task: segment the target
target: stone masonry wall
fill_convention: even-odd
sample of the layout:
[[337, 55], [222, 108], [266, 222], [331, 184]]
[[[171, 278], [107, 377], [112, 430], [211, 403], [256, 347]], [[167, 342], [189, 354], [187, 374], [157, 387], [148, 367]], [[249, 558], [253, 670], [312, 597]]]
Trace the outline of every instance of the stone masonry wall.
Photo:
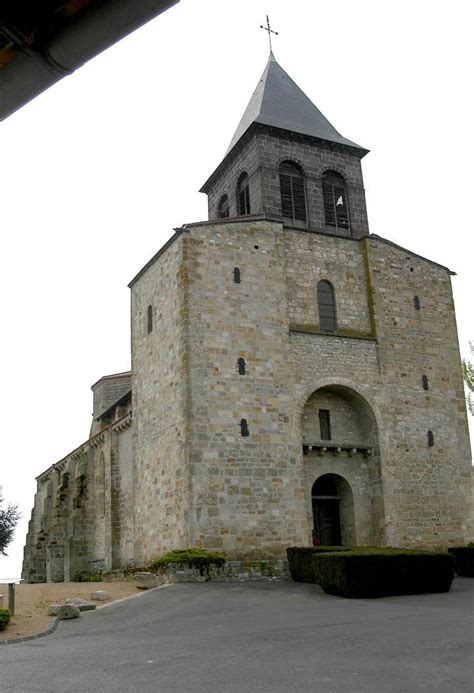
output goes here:
[[[346, 147], [341, 147], [325, 142], [316, 142], [302, 136], [280, 132], [274, 133], [268, 129], [263, 129], [258, 136], [258, 157], [262, 170], [262, 190], [263, 208], [259, 211], [273, 215], [281, 215], [281, 203], [278, 165], [285, 159], [298, 163], [304, 170], [308, 218], [308, 228], [315, 231], [322, 231], [332, 234], [336, 233], [335, 227], [325, 225], [325, 219], [322, 192], [322, 176], [325, 171], [330, 170], [338, 172], [344, 177], [346, 183], [352, 235], [356, 237], [368, 233], [368, 224], [361, 165], [359, 156]], [[341, 229], [337, 232], [342, 235], [349, 235], [345, 229]]]
[[[384, 483], [389, 543], [396, 545], [454, 545], [469, 534], [468, 522], [470, 498], [471, 459], [453, 301], [449, 274], [445, 269], [380, 239], [370, 237], [366, 242], [370, 269], [375, 323], [378, 341], [378, 362], [382, 387], [378, 395], [379, 406], [383, 411], [382, 428], [386, 444], [384, 460]], [[430, 448], [427, 431], [433, 431], [434, 445]], [[423, 388], [422, 375], [428, 378], [428, 391]], [[419, 300], [419, 311], [415, 304], [415, 295]]]
[[105, 376], [98, 381], [92, 386], [93, 396], [93, 416], [94, 420], [109, 407], [113, 404], [123, 395], [131, 389], [131, 372], [127, 372]]
[[249, 177], [250, 210], [252, 214], [261, 212], [262, 207], [260, 173], [258, 168], [257, 145], [255, 137], [245, 137], [235, 149], [228, 161], [226, 166], [216, 177], [209, 190], [208, 199], [209, 220], [218, 219], [218, 208], [221, 197], [227, 193], [229, 200], [229, 217], [239, 216], [237, 197], [237, 185], [240, 175], [245, 171]]
[[95, 573], [134, 563], [134, 545], [130, 537], [133, 533], [133, 517], [130, 512], [132, 501], [129, 471], [131, 467], [130, 432], [130, 416], [124, 416], [121, 421], [98, 434], [40, 475], [37, 480], [37, 489], [25, 546], [22, 576], [26, 582], [51, 582], [73, 580], [84, 573]]
[[[40, 476], [25, 549], [23, 578], [30, 582], [68, 580], [82, 573], [146, 563], [169, 549], [196, 546], [221, 549], [235, 556], [283, 557], [286, 546], [311, 543], [313, 523], [311, 489], [321, 474], [334, 474], [341, 497], [342, 538], [345, 543], [437, 547], [461, 545], [473, 537], [470, 525], [471, 459], [449, 271], [375, 236], [355, 240], [289, 229], [276, 222], [243, 219], [190, 226], [139, 274], [132, 287], [133, 428], [130, 413], [114, 422]], [[316, 289], [321, 278], [332, 282], [336, 299], [337, 331], [333, 334], [320, 333]], [[318, 408], [329, 409], [334, 425], [331, 446], [318, 438]], [[147, 332], [147, 307], [152, 305], [153, 327]], [[238, 359], [245, 359], [245, 374], [239, 374]], [[240, 282], [235, 282], [234, 268], [240, 269]]]
[[[295, 445], [290, 436], [294, 421], [289, 343], [284, 231], [281, 225], [268, 222], [242, 222], [193, 227], [190, 238], [186, 238], [186, 264], [189, 283], [190, 462], [192, 497], [190, 532], [193, 545], [245, 553], [257, 549], [267, 553], [276, 552], [282, 555], [286, 546], [307, 541], [306, 512], [301, 471], [301, 442]], [[239, 358], [245, 359], [246, 373], [240, 376], [236, 365]], [[241, 419], [248, 421], [249, 437], [241, 435]], [[234, 267], [240, 268], [241, 283], [234, 283]]]
[[[132, 355], [134, 424], [133, 428], [134, 474], [135, 541], [138, 564], [143, 565], [168, 549], [188, 546], [189, 480], [187, 441], [188, 404], [187, 399], [188, 378], [187, 331], [187, 310], [185, 300], [185, 288], [187, 280], [187, 270], [183, 263], [183, 236], [175, 241], [132, 285]], [[147, 333], [147, 309], [151, 304], [153, 313], [153, 330]]]

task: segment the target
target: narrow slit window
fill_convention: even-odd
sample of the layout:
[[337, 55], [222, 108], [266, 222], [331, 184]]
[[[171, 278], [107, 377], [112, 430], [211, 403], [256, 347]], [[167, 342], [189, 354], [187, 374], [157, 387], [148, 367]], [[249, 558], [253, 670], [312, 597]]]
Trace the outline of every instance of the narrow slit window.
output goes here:
[[319, 409], [319, 414], [320, 434], [321, 440], [331, 440], [330, 412], [329, 410]]
[[336, 227], [336, 230], [341, 229], [344, 231], [344, 235], [347, 235], [346, 231], [350, 230], [350, 223], [347, 190], [346, 185], [343, 177], [335, 171], [329, 171], [323, 175], [322, 184], [323, 201], [325, 214], [325, 220], [327, 225]]
[[241, 276], [240, 269], [237, 267], [235, 267], [233, 271], [234, 284], [235, 283], [241, 283]]
[[319, 315], [320, 330], [324, 332], [336, 332], [336, 314], [334, 290], [331, 284], [327, 281], [319, 281], [317, 288], [317, 296]]
[[430, 429], [427, 434], [428, 444], [429, 447], [433, 447], [434, 445], [434, 435], [432, 431]]
[[152, 305], [149, 305], [147, 309], [147, 333], [149, 334], [152, 332], [153, 328], [153, 309]]
[[218, 209], [218, 218], [228, 218], [229, 216], [229, 199], [227, 195], [223, 195], [220, 200], [219, 202]]
[[429, 384], [428, 377], [425, 375], [423, 375], [422, 378], [422, 385], [424, 390], [428, 390], [429, 388]]
[[414, 306], [416, 310], [420, 310], [421, 309], [421, 305], [419, 296], [415, 294], [414, 299]]
[[249, 179], [247, 173], [243, 173], [239, 178], [237, 188], [237, 200], [239, 213], [241, 216], [250, 214], [250, 202]]
[[300, 226], [305, 225], [307, 220], [305, 190], [305, 180], [301, 169], [294, 163], [287, 161], [281, 164], [279, 172], [280, 182], [281, 206], [283, 219]]
[[246, 437], [250, 436], [249, 435], [249, 430], [247, 421], [244, 417], [240, 422], [241, 436]]
[[237, 362], [238, 370], [239, 375], [245, 375], [246, 373], [246, 363], [244, 358], [239, 358]]

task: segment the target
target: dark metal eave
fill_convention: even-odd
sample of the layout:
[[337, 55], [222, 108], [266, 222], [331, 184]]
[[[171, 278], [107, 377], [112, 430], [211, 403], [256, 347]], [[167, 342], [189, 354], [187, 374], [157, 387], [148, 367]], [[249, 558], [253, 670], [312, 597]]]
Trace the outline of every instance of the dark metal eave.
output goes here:
[[[20, 49], [18, 54], [0, 70], [0, 120], [3, 120], [51, 86], [124, 37], [179, 2], [179, 0], [95, 0], [73, 15], [54, 30], [40, 43], [19, 45]], [[12, 29], [2, 17], [2, 9], [0, 4], [0, 29]]]

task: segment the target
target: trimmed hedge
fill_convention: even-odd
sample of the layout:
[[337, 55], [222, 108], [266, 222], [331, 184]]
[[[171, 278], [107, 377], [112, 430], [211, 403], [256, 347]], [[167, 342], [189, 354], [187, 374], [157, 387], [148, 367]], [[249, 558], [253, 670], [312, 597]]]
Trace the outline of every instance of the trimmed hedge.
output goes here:
[[352, 598], [362, 598], [449, 591], [454, 575], [454, 558], [451, 554], [410, 550], [380, 549], [376, 551], [370, 550], [358, 549], [351, 551], [315, 554], [312, 558], [315, 579], [326, 593]]
[[7, 608], [0, 608], [0, 631], [4, 631], [7, 626], [10, 620], [11, 616], [10, 610]]
[[455, 559], [455, 571], [459, 576], [474, 577], [474, 546], [467, 546], [463, 547], [454, 547], [448, 549], [449, 553], [453, 555]]
[[286, 549], [291, 577], [295, 581], [309, 583], [314, 583], [314, 567], [312, 561], [313, 555], [321, 553], [347, 551], [349, 547], [337, 546], [314, 546], [309, 547], [289, 547]]
[[340, 546], [320, 546], [302, 547], [290, 547], [286, 549], [291, 577], [295, 581], [311, 583], [318, 582], [314, 575], [314, 567], [312, 561], [313, 555], [322, 553], [343, 552], [352, 551], [377, 552], [384, 550], [378, 547], [365, 547], [358, 549], [354, 547]]

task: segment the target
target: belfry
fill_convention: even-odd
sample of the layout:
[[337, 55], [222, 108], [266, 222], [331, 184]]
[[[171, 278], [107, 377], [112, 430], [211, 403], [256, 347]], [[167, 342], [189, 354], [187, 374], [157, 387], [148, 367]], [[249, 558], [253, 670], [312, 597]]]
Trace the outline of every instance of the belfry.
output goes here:
[[183, 225], [131, 280], [132, 371], [103, 377], [93, 386], [94, 410], [90, 439], [40, 475], [25, 551], [23, 578], [31, 582], [67, 580], [88, 573], [134, 565], [143, 566], [169, 549], [195, 547], [219, 550], [228, 556], [283, 557], [286, 546], [316, 544], [439, 547], [464, 544], [472, 538], [469, 522], [471, 470], [467, 422], [449, 269], [369, 232], [361, 163], [368, 150], [341, 135], [276, 61], [272, 53], [221, 163], [201, 188], [208, 197], [209, 220]]

